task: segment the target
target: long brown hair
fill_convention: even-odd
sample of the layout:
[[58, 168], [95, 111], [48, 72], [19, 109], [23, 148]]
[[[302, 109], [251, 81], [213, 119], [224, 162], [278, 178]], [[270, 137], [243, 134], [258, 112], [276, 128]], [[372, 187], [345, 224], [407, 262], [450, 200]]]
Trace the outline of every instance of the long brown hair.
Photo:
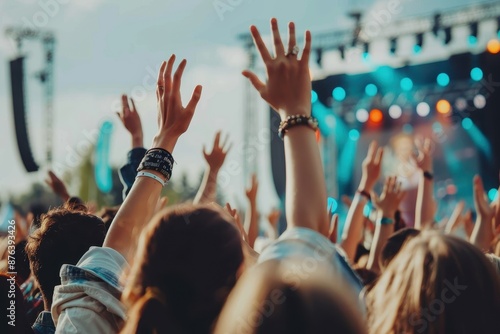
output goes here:
[[366, 333], [362, 317], [356, 303], [357, 299], [347, 286], [342, 286], [342, 282], [332, 282], [330, 273], [321, 269], [309, 272], [305, 275], [295, 276], [296, 268], [302, 265], [299, 259], [283, 261], [267, 261], [246, 271], [229, 297], [217, 323], [214, 333], [219, 334], [233, 333], [244, 334], [263, 334], [286, 333], [296, 334], [311, 333], [319, 334], [326, 333], [361, 334]]
[[230, 222], [230, 217], [221, 210], [211, 206], [182, 205], [168, 209], [156, 215], [142, 235], [139, 247], [123, 297], [124, 301], [131, 309], [128, 320], [122, 333], [209, 333], [230, 291], [236, 283], [238, 270], [243, 262], [240, 233]]
[[408, 242], [399, 253], [389, 264], [374, 287], [367, 295], [368, 317], [370, 333], [384, 334], [389, 333], [446, 333], [498, 333], [500, 326], [500, 281], [491, 264], [477, 248], [464, 240], [430, 231], [426, 231]]

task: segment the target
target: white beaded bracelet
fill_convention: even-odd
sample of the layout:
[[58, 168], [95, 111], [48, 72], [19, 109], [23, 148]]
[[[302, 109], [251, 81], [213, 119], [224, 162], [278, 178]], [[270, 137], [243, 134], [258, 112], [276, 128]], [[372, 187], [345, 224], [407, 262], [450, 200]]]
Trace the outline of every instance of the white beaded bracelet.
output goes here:
[[148, 177], [153, 179], [159, 182], [162, 186], [163, 188], [167, 183], [167, 181], [163, 181], [161, 178], [156, 175], [152, 173], [142, 171], [137, 173], [136, 179], [140, 177]]

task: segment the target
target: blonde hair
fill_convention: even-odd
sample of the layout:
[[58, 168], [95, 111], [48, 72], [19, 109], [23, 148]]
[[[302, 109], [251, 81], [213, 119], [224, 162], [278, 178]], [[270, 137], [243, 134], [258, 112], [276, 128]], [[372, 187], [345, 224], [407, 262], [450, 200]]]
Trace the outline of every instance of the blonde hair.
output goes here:
[[497, 333], [500, 327], [500, 281], [491, 264], [478, 249], [466, 241], [450, 236], [442, 235], [432, 231], [425, 231], [408, 242], [389, 265], [373, 288], [367, 295], [368, 317], [368, 325], [371, 333], [383, 334], [389, 333]]

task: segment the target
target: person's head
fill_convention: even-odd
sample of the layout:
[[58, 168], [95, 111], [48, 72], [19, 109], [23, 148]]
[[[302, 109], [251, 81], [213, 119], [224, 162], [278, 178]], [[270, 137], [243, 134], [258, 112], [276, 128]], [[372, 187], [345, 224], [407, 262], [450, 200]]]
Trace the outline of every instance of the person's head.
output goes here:
[[186, 333], [205, 333], [209, 332], [237, 278], [239, 269], [243, 264], [243, 255], [240, 233], [231, 222], [231, 218], [226, 212], [212, 206], [181, 205], [167, 209], [157, 214], [152, 220], [142, 235], [136, 256], [129, 277], [129, 282], [123, 294], [123, 301], [130, 307], [129, 318], [123, 331], [125, 333], [161, 333], [165, 332]]
[[60, 269], [63, 264], [70, 264], [75, 265], [84, 254], [92, 246], [102, 246], [105, 235], [105, 229], [104, 224], [101, 219], [93, 215], [86, 213], [86, 209], [83, 205], [67, 204], [65, 206], [53, 209], [41, 217], [41, 226], [29, 236], [26, 249], [30, 263], [31, 269], [37, 281], [43, 296], [46, 309], [50, 308], [52, 301], [52, 297], [55, 286], [60, 284], [60, 279], [59, 275]]
[[399, 252], [405, 243], [420, 234], [420, 231], [412, 228], [404, 228], [392, 234], [388, 239], [385, 245], [382, 250], [380, 259], [379, 259], [382, 270], [387, 267], [392, 260]]
[[497, 333], [500, 326], [500, 281], [491, 264], [480, 250], [464, 240], [430, 231], [427, 231], [409, 241], [390, 263], [373, 288], [367, 295], [368, 315], [368, 323], [371, 333], [493, 333]]
[[347, 292], [339, 283], [328, 280], [318, 271], [298, 281], [291, 278], [294, 266], [301, 265], [294, 262], [290, 263], [275, 261], [267, 261], [245, 272], [231, 294], [218, 320], [214, 333], [219, 334], [231, 333], [252, 334], [297, 333], [331, 333], [358, 334], [366, 332], [362, 318], [356, 306], [356, 298]]
[[27, 318], [27, 311], [23, 295], [18, 285], [16, 284], [15, 277], [0, 274], [0, 314], [1, 318], [0, 327], [0, 333], [11, 334], [20, 334], [33, 333]]

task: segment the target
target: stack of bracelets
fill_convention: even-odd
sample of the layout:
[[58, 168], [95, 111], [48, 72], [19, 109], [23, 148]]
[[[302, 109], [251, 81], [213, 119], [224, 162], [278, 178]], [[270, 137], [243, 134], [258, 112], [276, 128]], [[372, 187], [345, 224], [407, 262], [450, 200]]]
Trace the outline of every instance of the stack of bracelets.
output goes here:
[[[164, 187], [171, 177], [174, 160], [171, 154], [167, 151], [161, 148], [150, 148], [146, 153], [142, 161], [137, 170], [138, 174], [137, 174], [136, 178], [141, 177], [148, 177], [153, 179], [159, 182]], [[166, 181], [164, 181], [159, 177], [155, 174], [144, 171], [145, 170], [152, 170], [158, 172], [165, 177]]]
[[318, 129], [318, 124], [317, 120], [310, 116], [302, 115], [291, 115], [281, 122], [278, 131], [278, 135], [282, 140], [287, 131], [291, 128], [295, 126], [305, 125], [308, 126], [315, 131]]

